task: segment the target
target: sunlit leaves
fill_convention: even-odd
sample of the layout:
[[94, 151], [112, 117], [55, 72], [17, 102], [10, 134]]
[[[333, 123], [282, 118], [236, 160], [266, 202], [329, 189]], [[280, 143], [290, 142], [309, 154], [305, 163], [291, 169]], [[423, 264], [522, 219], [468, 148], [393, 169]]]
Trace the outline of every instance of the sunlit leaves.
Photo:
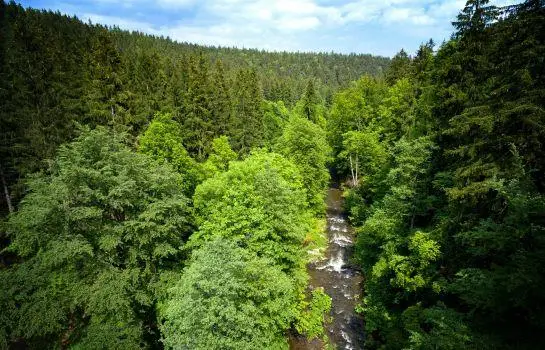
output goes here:
[[191, 263], [184, 271], [184, 275], [170, 291], [170, 297], [163, 309], [162, 316], [164, 320], [161, 327], [164, 345], [170, 349], [287, 349], [288, 345], [283, 333], [295, 315], [295, 289], [292, 281], [268, 260], [258, 257], [252, 252], [239, 247], [236, 243], [228, 238], [211, 240], [194, 253]]

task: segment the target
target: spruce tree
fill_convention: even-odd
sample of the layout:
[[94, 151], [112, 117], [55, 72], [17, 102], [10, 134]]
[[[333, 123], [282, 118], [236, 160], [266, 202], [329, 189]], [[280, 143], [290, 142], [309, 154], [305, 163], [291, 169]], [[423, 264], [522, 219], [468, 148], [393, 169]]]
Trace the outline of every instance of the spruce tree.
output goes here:
[[225, 73], [224, 67], [222, 61], [218, 59], [216, 61], [215, 70], [212, 77], [212, 84], [213, 88], [211, 105], [212, 111], [212, 118], [211, 116], [214, 137], [228, 134], [230, 126], [232, 111], [232, 102], [231, 93]]
[[188, 151], [195, 157], [200, 160], [204, 159], [209, 150], [210, 144], [214, 136], [212, 119], [212, 106], [210, 86], [210, 80], [208, 62], [208, 58], [201, 52], [197, 55], [191, 55], [189, 62], [188, 86], [182, 118], [184, 135], [184, 144]]
[[113, 42], [111, 34], [107, 30], [103, 29], [93, 38], [92, 48], [88, 58], [90, 69], [87, 73], [86, 100], [87, 104], [86, 109], [86, 123], [93, 126], [100, 125], [108, 125], [115, 126], [126, 125], [128, 121], [127, 98], [122, 79], [122, 63], [120, 55]]
[[252, 148], [261, 146], [263, 141], [263, 127], [262, 92], [260, 88], [256, 71], [254, 69], [240, 70], [237, 74], [234, 86], [234, 113], [232, 117], [230, 136], [233, 142], [234, 149], [238, 152], [244, 154], [249, 153]]

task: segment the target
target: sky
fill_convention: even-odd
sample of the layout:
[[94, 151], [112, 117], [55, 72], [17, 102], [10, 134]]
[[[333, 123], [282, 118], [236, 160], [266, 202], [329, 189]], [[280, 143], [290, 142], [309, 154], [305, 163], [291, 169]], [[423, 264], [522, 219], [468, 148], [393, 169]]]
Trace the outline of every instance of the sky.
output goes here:
[[[415, 52], [420, 44], [432, 38], [437, 44], [449, 38], [453, 30], [451, 23], [465, 4], [465, 0], [255, 0], [36, 0], [20, 0], [22, 6], [59, 11], [65, 14], [74, 15], [83, 20], [152, 34], [167, 36], [176, 41], [218, 46], [265, 49], [271, 51], [300, 51], [354, 53], [367, 53], [391, 57], [402, 48], [411, 53]], [[492, 0], [491, 3], [500, 6], [518, 2], [511, 0]]]

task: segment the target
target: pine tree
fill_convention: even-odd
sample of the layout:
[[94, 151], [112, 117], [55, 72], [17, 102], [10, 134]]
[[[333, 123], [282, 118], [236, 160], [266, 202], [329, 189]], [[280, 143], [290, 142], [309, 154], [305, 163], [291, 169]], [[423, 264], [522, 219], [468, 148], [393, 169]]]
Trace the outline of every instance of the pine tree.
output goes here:
[[116, 126], [127, 125], [128, 121], [127, 108], [127, 96], [123, 85], [122, 76], [122, 63], [120, 55], [113, 43], [111, 34], [103, 28], [96, 36], [93, 40], [92, 49], [88, 57], [90, 68], [87, 79], [86, 96], [87, 105], [86, 118], [86, 123], [92, 125], [109, 125]]
[[322, 113], [320, 106], [321, 102], [315, 87], [313, 80], [309, 80], [306, 87], [304, 92], [299, 102], [298, 108], [303, 116], [315, 124], [322, 125], [321, 120], [323, 118]]
[[212, 122], [214, 137], [228, 134], [230, 126], [232, 111], [232, 102], [231, 94], [227, 80], [225, 76], [225, 72], [222, 61], [218, 59], [216, 62], [215, 70], [212, 79], [212, 84], [213, 88], [211, 105], [212, 111]]
[[252, 69], [238, 71], [234, 86], [234, 113], [232, 118], [230, 134], [234, 148], [238, 153], [245, 154], [249, 153], [252, 148], [261, 146], [263, 141], [263, 117], [262, 102], [263, 98], [256, 71]]
[[391, 63], [385, 75], [385, 79], [388, 84], [392, 85], [398, 80], [404, 77], [407, 77], [410, 73], [410, 69], [411, 59], [407, 53], [403, 48], [402, 50], [395, 55], [392, 59]]
[[194, 55], [190, 57], [189, 64], [188, 89], [182, 118], [184, 135], [184, 145], [190, 153], [199, 160], [203, 160], [208, 152], [211, 142], [214, 137], [212, 119], [212, 106], [210, 86], [210, 78], [208, 68], [208, 59], [201, 51], [198, 56]]
[[455, 37], [460, 37], [466, 35], [472, 35], [476, 33], [481, 32], [498, 17], [498, 12], [496, 6], [488, 5], [489, 0], [468, 0], [463, 10], [457, 17], [457, 21], [452, 23], [456, 30]]

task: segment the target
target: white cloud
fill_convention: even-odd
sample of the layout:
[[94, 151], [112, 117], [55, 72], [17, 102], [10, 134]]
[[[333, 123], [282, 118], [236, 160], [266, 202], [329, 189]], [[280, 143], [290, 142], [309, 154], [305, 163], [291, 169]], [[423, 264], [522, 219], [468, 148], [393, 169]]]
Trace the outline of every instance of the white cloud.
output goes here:
[[[158, 5], [163, 7], [173, 9], [171, 8], [180, 9], [189, 8], [197, 4], [199, 0], [155, 0]], [[132, 0], [127, 0], [130, 1]]]
[[[169, 12], [171, 16], [180, 13], [180, 20], [166, 23], [145, 23], [115, 15], [107, 15], [85, 14], [84, 19], [90, 19], [94, 22], [115, 25], [125, 29], [143, 31], [148, 33], [169, 36], [176, 40], [212, 45], [265, 48], [272, 50], [328, 50], [340, 47], [344, 52], [352, 50], [358, 51], [365, 50], [383, 54], [394, 54], [402, 45], [411, 50], [415, 50], [418, 44], [432, 37], [439, 41], [448, 37], [452, 29], [450, 23], [464, 6], [466, 0], [265, 0], [92, 0], [96, 3], [111, 3], [112, 6], [138, 9], [145, 14], [137, 18], [147, 18], [145, 12], [155, 9]], [[389, 45], [394, 46], [386, 51], [377, 49], [375, 45]], [[517, 0], [495, 0], [496, 3], [511, 3]], [[386, 31], [390, 37], [379, 37]], [[382, 44], [383, 39], [391, 41]]]
[[399, 23], [404, 22], [410, 23], [414, 25], [431, 25], [436, 23], [436, 19], [427, 14], [425, 10], [420, 8], [393, 8], [386, 11], [383, 16], [384, 20], [388, 23], [395, 22]]
[[111, 26], [117, 26], [123, 29], [134, 31], [138, 31], [147, 33], [152, 34], [160, 34], [160, 31], [156, 30], [151, 24], [115, 16], [100, 15], [91, 13], [81, 15], [81, 20], [85, 22], [90, 21], [96, 24], [101, 24]]

